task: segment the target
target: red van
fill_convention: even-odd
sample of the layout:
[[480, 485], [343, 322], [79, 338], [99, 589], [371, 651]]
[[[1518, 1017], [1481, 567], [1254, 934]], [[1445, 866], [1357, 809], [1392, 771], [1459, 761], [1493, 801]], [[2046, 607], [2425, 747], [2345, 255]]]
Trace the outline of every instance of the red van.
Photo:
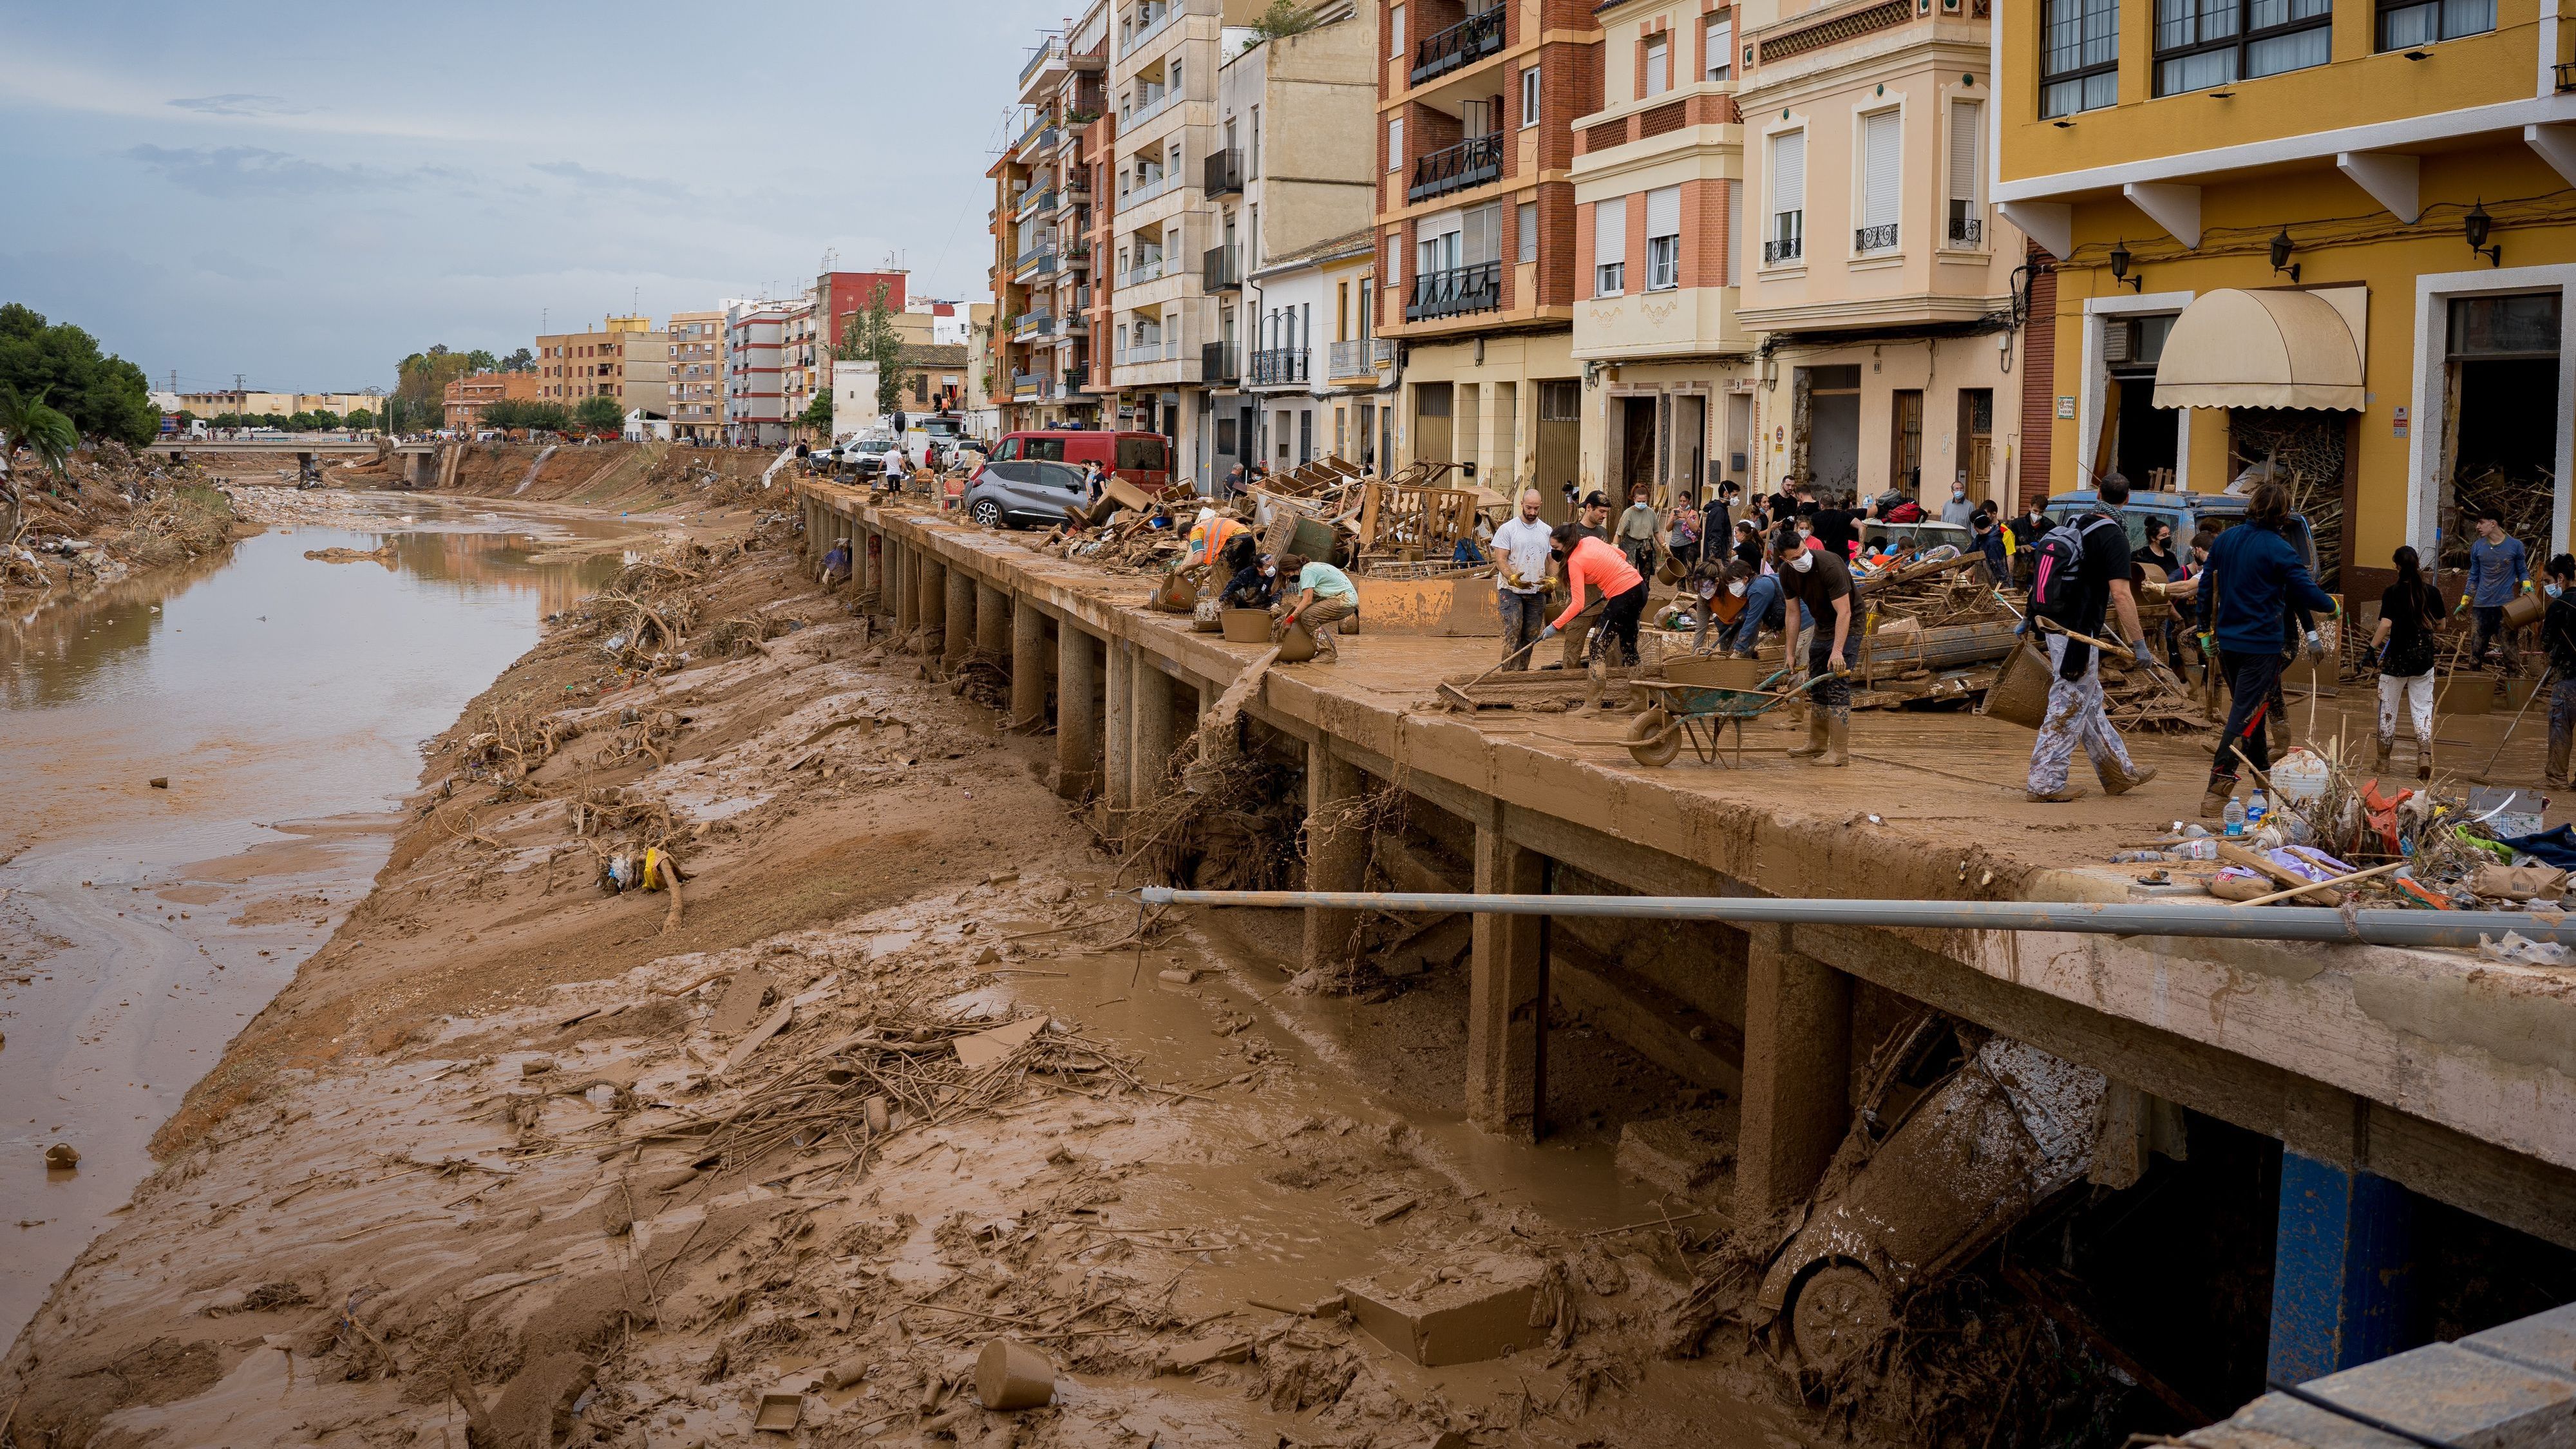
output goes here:
[[1092, 462], [1150, 494], [1160, 496], [1171, 480], [1171, 447], [1166, 436], [1146, 432], [1067, 429], [1022, 431], [1005, 434], [988, 457], [992, 461], [1032, 460], [1064, 463], [1079, 466]]

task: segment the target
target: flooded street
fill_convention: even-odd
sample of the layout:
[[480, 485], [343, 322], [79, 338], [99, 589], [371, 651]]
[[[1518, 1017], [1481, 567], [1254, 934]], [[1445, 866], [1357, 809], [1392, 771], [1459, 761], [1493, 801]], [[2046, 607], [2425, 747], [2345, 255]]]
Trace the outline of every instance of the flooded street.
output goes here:
[[[358, 527], [275, 529], [208, 558], [0, 628], [0, 773], [9, 801], [0, 823], [0, 937], [0, 1220], [12, 1235], [0, 1277], [0, 1331], [14, 1335], [52, 1282], [149, 1170], [148, 1140], [235, 1032], [287, 982], [380, 867], [419, 769], [418, 747], [538, 637], [540, 623], [618, 567], [617, 555], [543, 562], [533, 555], [566, 535], [563, 525], [408, 498], [349, 498]], [[77, 1171], [48, 1170], [43, 1149], [61, 1141], [81, 1153]], [[354, 564], [307, 559], [308, 550], [391, 551]], [[617, 530], [581, 524], [574, 532], [606, 537]]]

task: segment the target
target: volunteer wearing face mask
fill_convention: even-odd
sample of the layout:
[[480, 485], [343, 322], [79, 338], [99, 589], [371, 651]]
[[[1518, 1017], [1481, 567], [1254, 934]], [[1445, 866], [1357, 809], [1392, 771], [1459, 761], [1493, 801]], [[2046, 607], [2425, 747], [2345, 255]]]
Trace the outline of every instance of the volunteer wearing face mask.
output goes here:
[[2394, 748], [2398, 706], [2402, 700], [2409, 708], [2416, 736], [2418, 779], [2431, 779], [2435, 673], [2444, 607], [2437, 588], [2422, 576], [2418, 551], [2402, 545], [2391, 556], [2398, 578], [2381, 595], [2379, 617], [2371, 643], [2379, 668], [2379, 709], [2375, 770], [2386, 772]]
[[1276, 599], [1276, 570], [1272, 560], [1259, 556], [1250, 537], [1239, 537], [1230, 548], [1226, 560], [1235, 569], [1220, 598], [1221, 607], [1269, 609]]
[[1503, 627], [1501, 670], [1520, 671], [1528, 669], [1530, 656], [1545, 627], [1546, 584], [1550, 574], [1552, 530], [1540, 517], [1542, 497], [1537, 488], [1523, 490], [1516, 515], [1494, 531], [1492, 545], [1497, 569], [1498, 607]]
[[1779, 632], [1784, 626], [1784, 603], [1778, 576], [1761, 573], [1755, 565], [1738, 560], [1728, 565], [1726, 587], [1730, 594], [1741, 599], [1742, 608], [1725, 643], [1728, 649], [1740, 657], [1749, 659], [1755, 657], [1761, 630]]
[[1847, 562], [1820, 547], [1799, 546], [1776, 561], [1777, 576], [1783, 595], [1784, 656], [1794, 652], [1795, 642], [1807, 624], [1814, 625], [1807, 653], [1807, 675], [1816, 682], [1807, 689], [1809, 734], [1806, 746], [1789, 750], [1789, 755], [1822, 766], [1846, 766], [1850, 692], [1847, 677], [1854, 594]]
[[1543, 631], [1542, 638], [1555, 635], [1585, 611], [1587, 583], [1605, 600], [1598, 630], [1605, 644], [1616, 641], [1608, 662], [1614, 665], [1637, 663], [1639, 623], [1649, 590], [1643, 576], [1618, 549], [1603, 540], [1585, 535], [1575, 524], [1559, 524], [1553, 533], [1554, 552], [1561, 559], [1573, 600], [1567, 609]]
[[1940, 518], [1942, 522], [1967, 525], [1978, 508], [1968, 500], [1965, 482], [1954, 483], [1949, 500], [1941, 507]]

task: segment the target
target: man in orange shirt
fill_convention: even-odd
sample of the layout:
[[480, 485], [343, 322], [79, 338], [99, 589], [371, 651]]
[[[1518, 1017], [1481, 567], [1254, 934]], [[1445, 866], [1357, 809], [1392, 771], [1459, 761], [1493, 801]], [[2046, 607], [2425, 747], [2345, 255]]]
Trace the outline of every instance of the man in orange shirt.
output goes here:
[[1639, 661], [1638, 630], [1649, 590], [1645, 579], [1620, 550], [1572, 523], [1563, 523], [1554, 528], [1552, 553], [1562, 561], [1573, 601], [1541, 634], [1541, 639], [1552, 637], [1586, 609], [1586, 584], [1597, 590], [1606, 603], [1598, 629], [1603, 643], [1616, 638], [1620, 651], [1608, 663], [1634, 665]]

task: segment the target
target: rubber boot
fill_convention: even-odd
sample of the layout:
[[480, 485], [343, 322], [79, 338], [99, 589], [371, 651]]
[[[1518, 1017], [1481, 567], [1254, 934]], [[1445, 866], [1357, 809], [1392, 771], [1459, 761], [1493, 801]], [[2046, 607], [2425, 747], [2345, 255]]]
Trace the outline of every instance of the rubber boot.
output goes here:
[[2267, 723], [2270, 758], [2275, 761], [2284, 758], [2293, 745], [2292, 731], [2289, 722], [2282, 714], [2274, 714]]
[[2432, 779], [2434, 746], [2430, 739], [2418, 737], [2417, 779], [2421, 782], [2428, 782]]
[[1824, 755], [1829, 747], [1830, 730], [1825, 706], [1810, 703], [1807, 707], [1808, 740], [1804, 746], [1790, 749], [1787, 753], [1791, 759], [1813, 759]]
[[2234, 792], [2237, 782], [2235, 776], [2212, 772], [2198, 813], [2200, 819], [2215, 820], [2223, 818], [2226, 807]]
[[2070, 782], [2054, 791], [2045, 793], [2035, 790], [2026, 789], [2026, 799], [2033, 803], [2064, 803], [2080, 798], [2086, 793], [2082, 785]]
[[1847, 709], [1829, 709], [1824, 711], [1826, 747], [1821, 755], [1810, 760], [1811, 765], [1821, 767], [1842, 767], [1848, 764], [1847, 744], [1849, 715]]
[[2389, 767], [2395, 738], [2393, 729], [2379, 734], [2376, 739], [2375, 766], [2375, 773], [2386, 773]]
[[2098, 773], [2106, 796], [2117, 796], [2153, 780], [2159, 774], [2155, 766], [2132, 764], [2125, 772], [2115, 764]]

